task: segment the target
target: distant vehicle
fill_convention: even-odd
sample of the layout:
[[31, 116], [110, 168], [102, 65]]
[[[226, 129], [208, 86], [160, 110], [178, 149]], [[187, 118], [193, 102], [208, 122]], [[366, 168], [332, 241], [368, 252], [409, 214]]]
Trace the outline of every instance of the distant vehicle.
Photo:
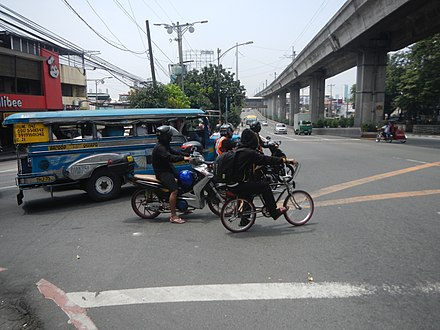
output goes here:
[[261, 125], [264, 126], [268, 126], [268, 124], [266, 120], [262, 120], [264, 121], [261, 121]]
[[258, 120], [257, 119], [256, 115], [247, 115], [245, 119], [245, 124], [248, 125], [249, 125], [254, 122]]
[[299, 134], [311, 135], [312, 132], [311, 115], [310, 113], [296, 113], [294, 116], [294, 133], [301, 135]]
[[287, 128], [285, 124], [281, 123], [277, 123], [275, 126], [274, 133], [277, 134], [287, 134]]

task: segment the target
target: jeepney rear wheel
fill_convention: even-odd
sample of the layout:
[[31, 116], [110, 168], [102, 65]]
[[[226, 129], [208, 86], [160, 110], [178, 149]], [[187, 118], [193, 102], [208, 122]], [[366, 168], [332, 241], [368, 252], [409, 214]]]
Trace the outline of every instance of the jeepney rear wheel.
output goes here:
[[107, 169], [97, 169], [92, 175], [86, 182], [86, 190], [90, 198], [95, 201], [104, 201], [112, 199], [118, 196], [120, 192], [121, 188], [121, 177]]

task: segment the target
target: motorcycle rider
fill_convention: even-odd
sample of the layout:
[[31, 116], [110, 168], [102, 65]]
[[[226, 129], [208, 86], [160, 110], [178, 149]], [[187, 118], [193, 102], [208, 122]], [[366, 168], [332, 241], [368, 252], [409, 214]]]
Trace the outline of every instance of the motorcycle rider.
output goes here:
[[233, 133], [233, 128], [231, 124], [227, 123], [220, 126], [220, 138], [218, 138], [215, 144], [215, 149], [218, 156], [222, 154], [223, 152], [231, 150], [235, 147], [236, 147], [236, 141], [235, 143], [232, 139]]
[[[270, 215], [275, 220], [281, 215], [287, 212], [287, 208], [283, 207], [277, 208], [274, 196], [269, 184], [269, 183], [259, 180], [255, 177], [254, 172], [256, 165], [275, 165], [287, 163], [294, 164], [298, 163], [293, 159], [288, 159], [281, 157], [268, 156], [258, 151], [258, 141], [257, 136], [252, 130], [247, 128], [242, 133], [240, 143], [236, 150], [236, 164], [238, 164], [236, 173], [237, 177], [237, 184], [230, 187], [232, 191], [236, 193], [240, 198], [250, 199], [257, 194], [261, 194]], [[250, 221], [247, 219], [242, 219], [240, 225], [245, 225]]]
[[384, 133], [384, 138], [387, 139], [391, 137], [392, 137], [391, 127], [391, 123], [389, 122], [384, 126], [383, 135]]
[[186, 156], [181, 152], [170, 147], [170, 143], [173, 135], [177, 132], [173, 127], [166, 125], [156, 128], [156, 134], [158, 142], [153, 149], [152, 154], [152, 164], [156, 177], [170, 192], [169, 203], [171, 214], [169, 221], [173, 223], [181, 224], [186, 222], [178, 216], [177, 217], [176, 208], [178, 193], [178, 182], [177, 184], [178, 173], [173, 163], [183, 161], [189, 161], [192, 159], [188, 156]]
[[267, 144], [268, 140], [260, 135], [259, 133], [260, 133], [262, 126], [261, 128], [261, 124], [258, 120], [253, 122], [249, 125], [251, 130], [257, 135], [258, 143], [259, 143], [258, 150], [262, 152], [262, 148], [267, 148]]

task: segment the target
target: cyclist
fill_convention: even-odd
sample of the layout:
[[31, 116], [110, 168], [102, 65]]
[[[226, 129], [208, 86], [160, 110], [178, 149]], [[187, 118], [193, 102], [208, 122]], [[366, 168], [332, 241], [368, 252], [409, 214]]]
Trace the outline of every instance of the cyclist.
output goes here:
[[220, 138], [218, 138], [215, 144], [215, 149], [218, 156], [222, 154], [222, 153], [226, 151], [231, 150], [235, 147], [236, 147], [236, 141], [235, 143], [232, 139], [233, 133], [233, 128], [231, 124], [227, 123], [220, 126]]
[[152, 164], [156, 177], [170, 192], [169, 203], [171, 214], [169, 221], [172, 223], [182, 224], [186, 221], [177, 216], [176, 208], [178, 193], [178, 185], [177, 183], [178, 173], [173, 163], [178, 162], [183, 160], [190, 161], [190, 157], [186, 156], [181, 152], [170, 147], [170, 143], [173, 135], [177, 130], [170, 126], [164, 125], [156, 128], [156, 134], [158, 142], [153, 149], [152, 154]]
[[[236, 150], [236, 159], [237, 169], [236, 173], [237, 177], [237, 184], [231, 186], [231, 190], [241, 198], [247, 199], [251, 200], [253, 196], [260, 194], [262, 197], [270, 215], [275, 220], [281, 215], [287, 212], [287, 208], [283, 207], [277, 208], [274, 196], [268, 182], [260, 181], [255, 177], [254, 172], [256, 165], [275, 165], [287, 163], [294, 164], [298, 163], [293, 159], [289, 159], [281, 157], [268, 156], [258, 151], [258, 141], [257, 136], [252, 130], [247, 128], [242, 133], [240, 143]], [[240, 223], [243, 227], [245, 225], [250, 221], [247, 219], [242, 219]]]

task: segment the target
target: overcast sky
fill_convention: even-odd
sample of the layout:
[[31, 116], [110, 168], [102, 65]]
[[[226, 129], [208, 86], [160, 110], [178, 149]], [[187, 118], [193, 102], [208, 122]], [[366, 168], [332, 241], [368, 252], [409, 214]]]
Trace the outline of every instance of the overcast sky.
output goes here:
[[[247, 96], [252, 96], [274, 80], [274, 76], [281, 73], [291, 61], [292, 49], [298, 54], [344, 4], [346, 0], [276, 0], [270, 1], [238, 0], [79, 0], [2, 0], [2, 4], [86, 50], [100, 51], [99, 57], [129, 72], [146, 79], [151, 79], [151, 74], [149, 61], [145, 53], [148, 49], [147, 44], [145, 21], [149, 19], [153, 53], [156, 61], [156, 79], [164, 83], [169, 83], [168, 65], [179, 61], [176, 33], [168, 34], [164, 27], [152, 25], [157, 23], [182, 24], [207, 20], [207, 23], [194, 25], [195, 32], [186, 31], [183, 36], [183, 51], [194, 50], [205, 50], [214, 51], [214, 64], [217, 64], [217, 48], [221, 49], [221, 54], [238, 43], [253, 41], [253, 44], [238, 47], [238, 78], [247, 90]], [[333, 96], [343, 97], [344, 84], [350, 86], [355, 83], [355, 68], [326, 80], [326, 93], [330, 95], [330, 84]], [[128, 93], [128, 87], [114, 79], [108, 79], [97, 88], [105, 93], [107, 89], [113, 99], [117, 99], [119, 94]], [[235, 74], [237, 56], [234, 48], [221, 57], [221, 64]], [[105, 71], [88, 71], [88, 77], [93, 79], [110, 76]], [[71, 6], [102, 38], [94, 32], [66, 5]], [[89, 82], [88, 90], [94, 92], [96, 83]], [[117, 48], [125, 48], [131, 51], [124, 51]]]

